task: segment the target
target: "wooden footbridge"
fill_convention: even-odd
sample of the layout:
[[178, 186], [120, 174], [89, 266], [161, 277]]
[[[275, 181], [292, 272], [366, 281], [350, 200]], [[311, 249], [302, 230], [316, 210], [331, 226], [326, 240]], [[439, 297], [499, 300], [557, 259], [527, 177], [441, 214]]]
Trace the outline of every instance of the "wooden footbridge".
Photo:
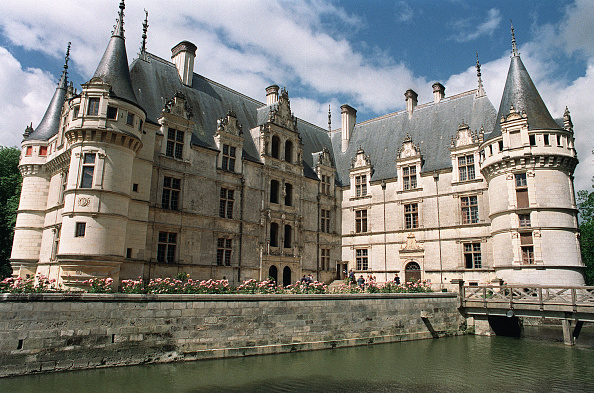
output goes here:
[[563, 327], [564, 342], [569, 345], [573, 345], [578, 337], [584, 322], [594, 322], [594, 287], [582, 286], [571, 287], [565, 286], [547, 286], [503, 285], [469, 286], [459, 281], [459, 304], [460, 310], [464, 315], [491, 321], [497, 318], [501, 321], [501, 317], [507, 318], [510, 322], [515, 321], [520, 317], [543, 318], [561, 320]]

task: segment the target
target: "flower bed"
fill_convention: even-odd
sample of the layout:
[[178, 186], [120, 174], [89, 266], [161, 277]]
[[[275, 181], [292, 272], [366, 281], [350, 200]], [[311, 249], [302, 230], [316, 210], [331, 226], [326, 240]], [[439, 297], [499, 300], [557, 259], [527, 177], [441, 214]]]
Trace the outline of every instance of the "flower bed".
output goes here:
[[[372, 281], [363, 286], [345, 282], [330, 288], [324, 283], [315, 281], [311, 283], [299, 282], [286, 286], [278, 285], [272, 280], [259, 281], [252, 279], [245, 281], [237, 287], [230, 286], [228, 280], [193, 280], [186, 275], [181, 278], [156, 278], [145, 282], [140, 277], [136, 280], [122, 280], [120, 292], [134, 294], [256, 294], [304, 294], [351, 293], [407, 293], [432, 292], [430, 285], [425, 282], [408, 282], [397, 285], [393, 282], [379, 283]], [[0, 282], [0, 293], [31, 293], [54, 292], [67, 292], [56, 286], [55, 280], [51, 280], [44, 276], [39, 275], [35, 279], [7, 278]], [[84, 292], [93, 293], [107, 293], [118, 292], [113, 286], [113, 281], [110, 277], [102, 279], [91, 279], [80, 282]]]

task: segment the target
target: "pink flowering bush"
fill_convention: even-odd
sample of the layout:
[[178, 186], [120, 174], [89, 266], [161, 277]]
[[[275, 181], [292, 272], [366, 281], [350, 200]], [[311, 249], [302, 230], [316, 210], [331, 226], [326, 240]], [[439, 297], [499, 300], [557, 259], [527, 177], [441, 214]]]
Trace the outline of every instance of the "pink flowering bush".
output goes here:
[[103, 279], [93, 278], [82, 281], [82, 285], [90, 287], [87, 292], [92, 293], [109, 293], [113, 291], [112, 285], [113, 283], [113, 279], [108, 277], [109, 278], [101, 278]]
[[10, 277], [6, 278], [0, 282], [0, 292], [15, 293], [30, 293], [53, 292], [58, 291], [54, 279], [50, 279], [46, 276], [42, 275], [38, 275], [34, 278], [23, 278], [19, 277], [15, 278]]

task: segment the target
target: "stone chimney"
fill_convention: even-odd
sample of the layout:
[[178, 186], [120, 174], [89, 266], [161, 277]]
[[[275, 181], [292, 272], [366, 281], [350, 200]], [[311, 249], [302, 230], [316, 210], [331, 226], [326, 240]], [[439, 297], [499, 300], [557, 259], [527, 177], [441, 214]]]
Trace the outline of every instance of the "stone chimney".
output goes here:
[[194, 63], [195, 55], [197, 47], [189, 41], [183, 41], [172, 48], [172, 60], [176, 67], [181, 81], [184, 85], [191, 86], [192, 84]]
[[434, 101], [434, 103], [439, 103], [445, 96], [445, 88], [441, 83], [437, 82], [432, 85], [433, 89]]
[[275, 85], [272, 85], [266, 88], [266, 103], [268, 106], [273, 104], [277, 102], [278, 98], [279, 86]]
[[409, 117], [412, 116], [413, 111], [414, 109], [417, 105], [417, 100], [418, 94], [411, 89], [409, 89], [405, 92], [406, 104], [406, 109], [409, 115]]
[[348, 149], [349, 141], [356, 122], [356, 110], [350, 106], [346, 104], [341, 106], [341, 128], [342, 142], [341, 151], [344, 152]]

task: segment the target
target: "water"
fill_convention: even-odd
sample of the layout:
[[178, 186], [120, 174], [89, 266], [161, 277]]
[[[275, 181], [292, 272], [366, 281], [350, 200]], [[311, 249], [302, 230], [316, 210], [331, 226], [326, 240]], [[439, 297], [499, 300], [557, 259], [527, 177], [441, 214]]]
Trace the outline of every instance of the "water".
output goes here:
[[87, 392], [115, 393], [124, 392], [168, 392], [179, 393], [216, 392], [594, 392], [594, 334], [585, 333], [580, 345], [569, 347], [562, 343], [559, 329], [549, 330], [545, 338], [535, 338], [538, 328], [527, 328], [528, 338], [483, 337], [469, 336], [300, 353], [155, 365], [136, 366], [27, 376], [0, 380], [0, 392], [54, 393]]

